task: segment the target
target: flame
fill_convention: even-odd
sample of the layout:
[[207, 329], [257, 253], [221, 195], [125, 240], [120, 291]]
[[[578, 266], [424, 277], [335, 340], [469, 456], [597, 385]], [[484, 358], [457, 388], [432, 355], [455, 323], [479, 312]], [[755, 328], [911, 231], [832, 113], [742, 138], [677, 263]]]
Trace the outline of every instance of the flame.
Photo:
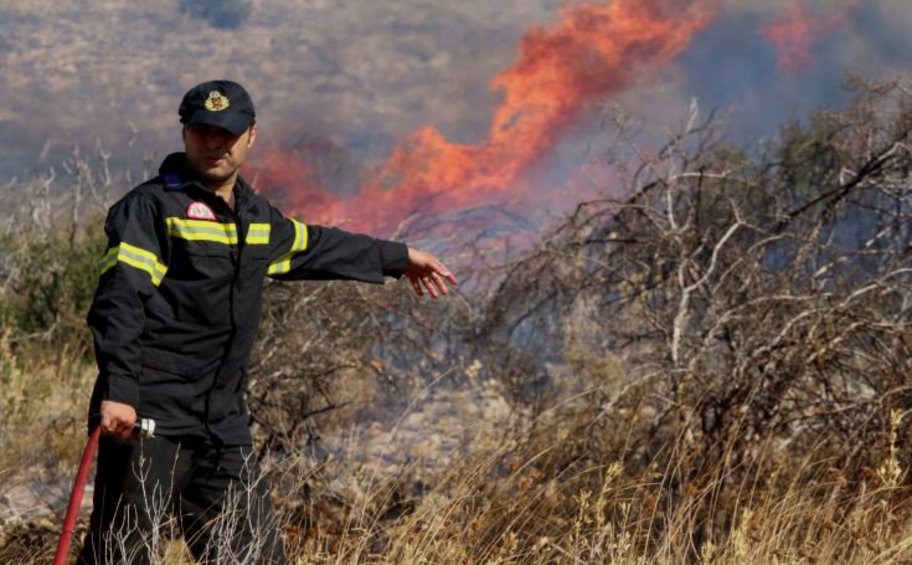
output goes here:
[[271, 148], [264, 152], [265, 157], [259, 159], [252, 169], [252, 184], [262, 190], [279, 196], [279, 204], [285, 209], [293, 212], [307, 210], [308, 221], [319, 223], [327, 223], [333, 221], [339, 212], [340, 200], [317, 181], [311, 169], [298, 154], [276, 148]]
[[554, 146], [590, 100], [618, 92], [632, 85], [642, 69], [665, 66], [686, 49], [692, 36], [709, 22], [710, 13], [694, 4], [688, 9], [671, 9], [655, 0], [615, 0], [604, 3], [561, 8], [559, 22], [549, 29], [535, 27], [523, 36], [516, 64], [494, 77], [490, 88], [502, 94], [502, 102], [496, 110], [486, 139], [478, 144], [451, 143], [436, 129], [428, 124], [412, 134], [394, 150], [389, 160], [372, 175], [357, 196], [347, 201], [333, 200], [324, 189], [300, 183], [293, 176], [294, 167], [281, 182], [281, 167], [294, 158], [271, 157], [268, 176], [272, 185], [288, 187], [291, 212], [345, 220], [346, 228], [387, 232], [415, 211], [430, 214], [497, 201], [520, 199], [537, 186], [523, 174]]
[[781, 71], [787, 73], [798, 73], [811, 67], [814, 62], [812, 48], [820, 39], [822, 35], [846, 24], [847, 19], [843, 13], [832, 14], [827, 17], [792, 5], [784, 15], [768, 25], [761, 32], [765, 39], [771, 43], [778, 51], [778, 66]]

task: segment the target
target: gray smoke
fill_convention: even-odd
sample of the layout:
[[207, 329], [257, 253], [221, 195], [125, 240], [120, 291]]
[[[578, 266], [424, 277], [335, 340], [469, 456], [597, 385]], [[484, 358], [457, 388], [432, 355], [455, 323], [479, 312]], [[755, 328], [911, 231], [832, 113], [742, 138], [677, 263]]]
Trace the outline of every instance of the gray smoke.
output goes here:
[[[0, 7], [0, 171], [7, 177], [44, 169], [75, 147], [106, 146], [120, 162], [138, 162], [146, 153], [163, 154], [180, 146], [176, 107], [182, 92], [200, 80], [224, 77], [242, 81], [256, 96], [263, 142], [301, 148], [302, 158], [338, 162], [345, 166], [326, 167], [327, 182], [346, 190], [356, 186], [366, 171], [382, 162], [402, 137], [424, 124], [434, 125], [453, 141], [476, 142], [484, 139], [499, 96], [488, 87], [492, 78], [516, 59], [519, 39], [530, 27], [554, 25], [560, 3], [556, 0], [517, 0], [513, 2], [406, 0], [386, 2], [327, 0], [258, 2], [237, 30], [217, 29], [181, 11], [172, 3], [138, 3], [122, 0], [100, 3], [59, 3], [46, 0], [7, 0]], [[878, 80], [905, 72], [912, 50], [906, 29], [912, 24], [912, 6], [906, 0], [719, 0], [714, 19], [672, 67], [660, 71], [644, 69], [638, 86], [612, 100], [657, 123], [678, 121], [693, 98], [704, 108], [726, 109], [732, 135], [746, 141], [775, 133], [776, 124], [823, 104], [841, 104], [848, 95], [841, 86], [847, 72]], [[765, 26], [797, 14], [818, 21], [843, 18], [810, 41], [810, 62], [798, 72], [783, 72], [776, 47], [761, 33]]]

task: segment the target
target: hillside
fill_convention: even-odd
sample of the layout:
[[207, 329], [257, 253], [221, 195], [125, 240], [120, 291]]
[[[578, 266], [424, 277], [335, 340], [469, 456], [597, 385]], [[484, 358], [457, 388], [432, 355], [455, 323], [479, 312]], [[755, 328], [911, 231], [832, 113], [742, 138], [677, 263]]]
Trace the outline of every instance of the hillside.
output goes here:
[[220, 29], [180, 11], [178, 1], [140, 3], [123, 1], [56, 3], [37, 0], [11, 0], [0, 5], [0, 66], [3, 70], [0, 145], [5, 148], [0, 170], [17, 175], [17, 165], [32, 165], [47, 141], [45, 165], [75, 144], [91, 146], [97, 138], [107, 147], [120, 147], [138, 136], [137, 150], [163, 152], [179, 141], [176, 128], [176, 103], [188, 86], [212, 77], [226, 77], [241, 81], [256, 95], [263, 130], [271, 134], [325, 137], [344, 147], [355, 147], [362, 159], [389, 151], [392, 141], [430, 120], [454, 135], [472, 137], [483, 133], [494, 98], [488, 90], [488, 79], [514, 59], [518, 37], [531, 22], [546, 23], [554, 17], [555, 0], [535, 0], [497, 5], [477, 0], [453, 4], [423, 0], [408, 0], [387, 3], [325, 0], [259, 2], [239, 29]]

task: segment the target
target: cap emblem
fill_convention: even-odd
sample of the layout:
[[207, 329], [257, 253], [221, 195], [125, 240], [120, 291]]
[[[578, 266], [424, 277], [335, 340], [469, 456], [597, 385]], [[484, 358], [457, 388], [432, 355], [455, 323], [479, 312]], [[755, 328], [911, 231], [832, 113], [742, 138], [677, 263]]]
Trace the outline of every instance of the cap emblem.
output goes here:
[[215, 221], [217, 219], [212, 209], [206, 204], [200, 201], [196, 201], [189, 205], [186, 211], [186, 216], [190, 219]]
[[229, 107], [229, 99], [220, 92], [213, 90], [209, 94], [204, 104], [205, 108], [210, 111], [215, 112], [224, 110]]

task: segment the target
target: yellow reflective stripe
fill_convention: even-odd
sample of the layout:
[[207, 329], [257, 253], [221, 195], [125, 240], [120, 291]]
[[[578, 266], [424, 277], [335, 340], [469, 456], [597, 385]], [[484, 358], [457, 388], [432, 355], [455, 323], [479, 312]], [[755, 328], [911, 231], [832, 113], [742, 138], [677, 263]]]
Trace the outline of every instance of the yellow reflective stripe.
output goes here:
[[306, 225], [295, 220], [292, 220], [295, 228], [295, 240], [291, 249], [290, 252], [294, 253], [306, 250], [308, 243], [308, 231]]
[[237, 229], [234, 223], [224, 223], [202, 220], [195, 220], [172, 217], [168, 217], [166, 221], [170, 236], [191, 241], [208, 241], [230, 245], [238, 243]]
[[101, 274], [103, 274], [110, 269], [116, 264], [119, 251], [119, 246], [114, 246], [116, 247], [109, 248], [103, 257], [101, 261]]
[[295, 237], [290, 250], [275, 261], [271, 263], [268, 269], [267, 274], [271, 275], [276, 274], [285, 274], [291, 270], [291, 261], [294, 255], [306, 250], [308, 245], [308, 231], [306, 225], [295, 220], [292, 220], [295, 230]]
[[271, 227], [270, 223], [251, 223], [247, 234], [246, 241], [247, 245], [264, 244], [268, 244], [270, 239]]
[[166, 265], [162, 264], [154, 253], [148, 251], [121, 241], [121, 244], [113, 247], [108, 250], [102, 260], [101, 270], [101, 274], [103, 274], [116, 265], [118, 261], [148, 273], [154, 286], [158, 286], [164, 277], [168, 269]]

